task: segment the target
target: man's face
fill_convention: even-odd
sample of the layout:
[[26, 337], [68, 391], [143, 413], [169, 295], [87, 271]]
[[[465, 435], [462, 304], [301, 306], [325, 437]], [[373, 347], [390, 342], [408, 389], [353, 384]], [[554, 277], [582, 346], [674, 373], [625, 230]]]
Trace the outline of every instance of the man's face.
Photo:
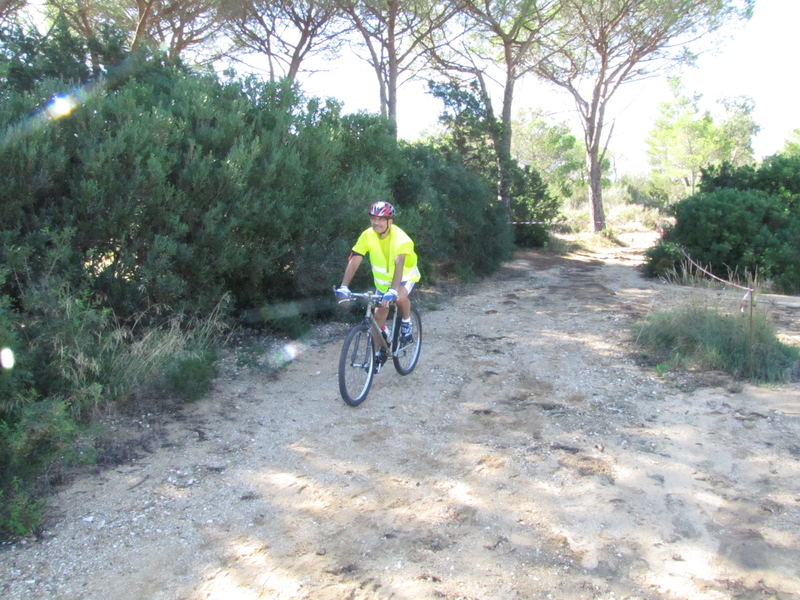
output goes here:
[[373, 229], [379, 236], [385, 235], [388, 231], [391, 221], [389, 218], [385, 217], [375, 216], [370, 216], [370, 222]]

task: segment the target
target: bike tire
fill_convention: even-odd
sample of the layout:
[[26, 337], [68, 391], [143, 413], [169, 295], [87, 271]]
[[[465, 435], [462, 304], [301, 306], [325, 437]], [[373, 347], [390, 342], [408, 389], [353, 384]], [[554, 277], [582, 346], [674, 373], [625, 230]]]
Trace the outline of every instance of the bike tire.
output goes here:
[[423, 332], [421, 318], [419, 311], [412, 306], [410, 315], [412, 323], [412, 333], [413, 341], [405, 346], [399, 347], [399, 341], [401, 317], [398, 310], [395, 322], [392, 344], [393, 353], [393, 362], [396, 370], [400, 375], [404, 376], [409, 374], [413, 371], [417, 364], [421, 350]]
[[349, 406], [357, 406], [365, 400], [370, 389], [374, 375], [374, 344], [369, 325], [362, 323], [350, 330], [343, 345], [339, 362], [339, 387], [342, 398]]

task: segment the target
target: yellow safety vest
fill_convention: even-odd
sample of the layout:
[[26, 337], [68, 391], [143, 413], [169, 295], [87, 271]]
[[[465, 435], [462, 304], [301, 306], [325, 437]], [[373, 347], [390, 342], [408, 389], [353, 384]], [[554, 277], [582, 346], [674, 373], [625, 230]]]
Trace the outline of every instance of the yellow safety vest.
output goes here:
[[414, 250], [414, 244], [410, 237], [401, 229], [395, 225], [391, 225], [389, 234], [383, 241], [372, 228], [364, 230], [351, 250], [356, 253], [362, 255], [369, 255], [375, 286], [382, 292], [387, 291], [391, 286], [394, 276], [396, 256], [404, 254], [405, 258], [402, 278], [403, 282], [415, 282], [420, 280], [421, 276], [417, 264], [417, 256]]

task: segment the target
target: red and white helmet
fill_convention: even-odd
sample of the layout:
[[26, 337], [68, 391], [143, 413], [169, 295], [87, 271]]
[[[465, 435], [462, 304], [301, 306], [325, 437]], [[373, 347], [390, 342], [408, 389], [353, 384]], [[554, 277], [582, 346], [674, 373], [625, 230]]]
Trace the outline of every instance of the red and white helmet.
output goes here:
[[390, 218], [394, 218], [396, 211], [392, 204], [384, 201], [380, 201], [371, 205], [369, 209], [369, 216], [376, 216]]

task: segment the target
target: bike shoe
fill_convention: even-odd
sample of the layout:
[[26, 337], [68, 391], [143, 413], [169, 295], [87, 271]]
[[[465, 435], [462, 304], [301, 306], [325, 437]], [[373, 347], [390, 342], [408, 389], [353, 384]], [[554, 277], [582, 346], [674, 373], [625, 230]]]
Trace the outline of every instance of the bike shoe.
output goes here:
[[382, 367], [387, 361], [387, 355], [385, 349], [381, 348], [379, 352], [375, 354], [373, 366], [375, 374], [379, 373]]
[[405, 345], [413, 343], [412, 328], [411, 323], [401, 322], [399, 341], [400, 341], [401, 345]]

